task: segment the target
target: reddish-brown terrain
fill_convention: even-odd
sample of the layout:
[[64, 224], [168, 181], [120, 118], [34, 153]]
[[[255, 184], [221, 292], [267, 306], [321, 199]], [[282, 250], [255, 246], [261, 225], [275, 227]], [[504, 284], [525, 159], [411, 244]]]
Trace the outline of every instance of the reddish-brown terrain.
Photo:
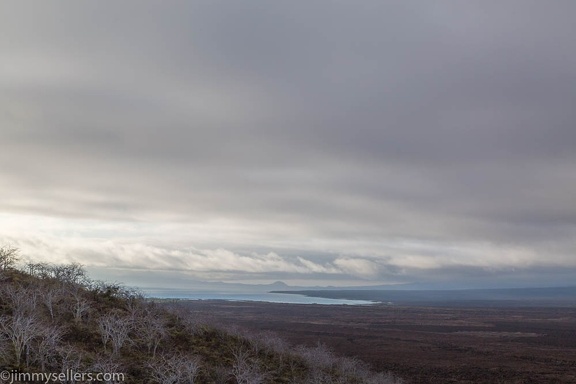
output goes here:
[[325, 343], [341, 355], [356, 356], [369, 363], [377, 370], [392, 371], [412, 384], [437, 383], [539, 383], [576, 383], [576, 308], [469, 308], [447, 307], [359, 306], [305, 305], [245, 302], [209, 301], [191, 301], [187, 303], [199, 318], [261, 331], [273, 331], [292, 343], [305, 344]]

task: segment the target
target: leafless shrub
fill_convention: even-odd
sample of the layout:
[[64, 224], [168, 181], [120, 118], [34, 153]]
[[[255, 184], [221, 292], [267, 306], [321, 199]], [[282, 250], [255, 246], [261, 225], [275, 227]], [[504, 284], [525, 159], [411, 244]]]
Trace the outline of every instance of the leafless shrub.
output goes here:
[[36, 310], [39, 293], [34, 288], [30, 288], [18, 285], [4, 285], [0, 290], [0, 297], [2, 297], [4, 301], [8, 302], [13, 314], [26, 316], [31, 315], [36, 313]]
[[[11, 345], [14, 355], [14, 359], [17, 366], [21, 365], [22, 357], [25, 351], [29, 352], [33, 340], [41, 335], [41, 326], [37, 319], [31, 315], [16, 314], [12, 316], [4, 316], [0, 317], [0, 330]], [[26, 361], [28, 364], [28, 353], [26, 353]]]
[[159, 384], [193, 384], [197, 376], [201, 366], [199, 357], [191, 357], [184, 355], [176, 355], [168, 356], [162, 355], [152, 360], [149, 364], [152, 378]]
[[18, 254], [19, 250], [18, 249], [8, 245], [3, 245], [5, 246], [0, 247], [0, 271], [5, 271], [14, 268], [19, 258]]
[[81, 264], [77, 263], [72, 263], [65, 265], [55, 265], [51, 266], [50, 271], [53, 278], [62, 283], [72, 284], [77, 285], [84, 285], [88, 280], [85, 269]]
[[250, 353], [244, 348], [240, 347], [233, 353], [234, 357], [234, 364], [232, 370], [232, 374], [238, 384], [263, 384], [268, 376], [265, 372], [262, 372], [256, 360], [252, 359]]
[[276, 334], [272, 332], [261, 332], [254, 336], [253, 335], [253, 340], [261, 345], [265, 349], [278, 354], [283, 355], [287, 353], [290, 348], [290, 344]]
[[141, 340], [146, 346], [149, 354], [151, 354], [155, 358], [158, 347], [162, 341], [167, 337], [168, 333], [166, 329], [166, 321], [162, 313], [157, 312], [150, 308], [148, 308], [141, 316], [137, 318], [136, 327], [136, 333]]
[[[0, 332], [0, 364], [2, 364], [7, 365], [11, 359], [12, 358], [12, 354], [10, 350], [11, 348], [11, 344], [7, 336], [2, 332]], [[3, 321], [5, 319], [0, 318], [0, 321]]]
[[91, 304], [89, 300], [82, 298], [80, 298], [75, 300], [74, 308], [73, 311], [74, 317], [74, 321], [78, 323], [82, 321], [82, 319], [86, 313], [88, 313], [91, 308]]
[[109, 379], [102, 381], [106, 384], [113, 384], [122, 383], [122, 381], [117, 381], [114, 373], [120, 373], [122, 368], [120, 364], [114, 358], [107, 356], [98, 356], [90, 367], [90, 371], [104, 374], [104, 378]]
[[302, 346], [299, 346], [296, 351], [307, 363], [311, 367], [317, 367], [325, 369], [329, 369], [333, 367], [337, 361], [337, 358], [327, 346], [318, 342], [317, 346], [311, 348]]
[[197, 314], [192, 312], [184, 306], [178, 303], [175, 303], [164, 307], [168, 309], [168, 312], [177, 317], [180, 322], [185, 326], [186, 330], [193, 334], [199, 334], [203, 332], [206, 328], [207, 324], [215, 325], [213, 321], [210, 319], [198, 316]]
[[112, 283], [96, 280], [88, 280], [84, 285], [88, 291], [90, 291], [92, 294], [106, 297], [110, 297], [119, 298], [122, 294], [124, 287], [120, 284], [116, 283]]
[[132, 325], [129, 318], [120, 316], [117, 314], [109, 314], [100, 318], [99, 323], [99, 328], [105, 352], [109, 340], [112, 345], [112, 354], [117, 355], [120, 350], [125, 343], [125, 342], [129, 340], [129, 334]]
[[130, 287], [122, 287], [118, 293], [118, 297], [122, 299], [127, 310], [132, 318], [136, 318], [140, 311], [142, 311], [144, 302], [144, 296], [142, 292], [138, 289]]
[[340, 384], [335, 380], [334, 375], [330, 373], [317, 367], [312, 367], [307, 376], [304, 384]]
[[343, 376], [350, 377], [360, 377], [365, 375], [370, 372], [368, 365], [356, 358], [344, 357], [339, 357], [336, 362], [336, 368]]
[[31, 349], [31, 353], [34, 360], [39, 363], [42, 371], [46, 370], [47, 366], [54, 366], [56, 356], [55, 351], [61, 342], [64, 332], [62, 328], [57, 326], [40, 324], [39, 327], [39, 336], [36, 340]]
[[290, 373], [289, 375], [290, 377], [290, 384], [301, 384], [302, 380], [301, 379], [301, 374], [302, 376], [301, 369], [302, 367], [298, 359], [293, 358], [293, 356], [291, 356], [286, 360], [287, 363], [287, 367]]
[[97, 295], [99, 294], [103, 294], [106, 290], [109, 284], [105, 282], [100, 280], [89, 280], [85, 285], [86, 290], [92, 293]]
[[[82, 353], [77, 349], [69, 345], [64, 345], [57, 348], [56, 353], [60, 361], [60, 372], [64, 373], [69, 371], [78, 372], [82, 370]], [[76, 383], [73, 380], [70, 384]]]
[[27, 271], [30, 275], [38, 278], [43, 280], [53, 278], [52, 265], [45, 263], [36, 263], [30, 262], [26, 264]]
[[64, 292], [61, 287], [46, 283], [41, 283], [37, 289], [38, 296], [40, 301], [45, 307], [49, 315], [51, 320], [54, 321], [56, 309], [57, 304], [62, 300], [64, 296]]
[[227, 337], [231, 336], [235, 337], [239, 339], [244, 339], [249, 338], [250, 334], [250, 332], [236, 324], [219, 324], [217, 328], [221, 333], [222, 331], [222, 336]]
[[84, 287], [79, 284], [74, 283], [63, 285], [66, 292], [71, 299], [69, 307], [74, 319], [75, 323], [80, 323], [85, 315], [90, 309], [92, 304], [90, 300], [86, 296]]
[[62, 302], [62, 306], [67, 311], [72, 314], [75, 323], [79, 323], [82, 321], [92, 306], [92, 302], [86, 295], [86, 291], [83, 286], [77, 283], [63, 283], [61, 281], [57, 288], [52, 288], [53, 293], [45, 296], [43, 301], [46, 306], [53, 305], [54, 298]]

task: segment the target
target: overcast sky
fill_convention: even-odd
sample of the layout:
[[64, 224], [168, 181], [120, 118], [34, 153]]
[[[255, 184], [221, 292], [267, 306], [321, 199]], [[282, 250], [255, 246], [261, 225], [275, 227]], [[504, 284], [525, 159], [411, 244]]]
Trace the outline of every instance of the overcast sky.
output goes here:
[[302, 1], [17, 1], [0, 2], [0, 241], [20, 247], [22, 255], [37, 261], [81, 262], [99, 278], [147, 286], [184, 286], [191, 280], [264, 283], [280, 280], [299, 285], [362, 285], [428, 282], [448, 286], [565, 285], [576, 279], [576, 7], [574, 0]]

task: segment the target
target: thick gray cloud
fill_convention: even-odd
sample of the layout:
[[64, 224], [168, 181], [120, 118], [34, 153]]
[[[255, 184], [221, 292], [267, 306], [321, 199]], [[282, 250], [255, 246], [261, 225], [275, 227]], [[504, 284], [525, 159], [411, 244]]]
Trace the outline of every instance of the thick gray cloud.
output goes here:
[[[403, 282], [442, 276], [454, 280], [467, 273], [490, 274], [490, 285], [500, 272], [526, 282], [540, 269], [573, 271], [576, 266], [576, 128], [576, 56], [572, 1], [517, 1], [273, 2], [259, 1], [135, 2], [85, 4], [72, 1], [6, 2], [0, 5], [0, 184], [1, 234], [34, 254], [48, 244], [64, 259], [72, 254], [91, 266], [95, 257], [125, 267], [160, 269], [167, 263], [205, 279], [262, 280], [266, 279]], [[130, 256], [139, 246], [151, 250], [146, 263]]]

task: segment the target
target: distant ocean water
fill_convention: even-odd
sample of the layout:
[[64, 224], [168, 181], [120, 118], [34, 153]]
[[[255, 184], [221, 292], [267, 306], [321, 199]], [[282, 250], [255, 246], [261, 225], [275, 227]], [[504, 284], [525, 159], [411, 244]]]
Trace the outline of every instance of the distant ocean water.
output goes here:
[[334, 305], [371, 305], [375, 303], [371, 301], [359, 300], [334, 299], [314, 297], [309, 297], [301, 295], [295, 294], [267, 293], [211, 293], [203, 292], [199, 293], [182, 290], [162, 289], [143, 289], [145, 295], [152, 298], [172, 299], [205, 300], [247, 301], [276, 303], [297, 304], [311, 304]]

